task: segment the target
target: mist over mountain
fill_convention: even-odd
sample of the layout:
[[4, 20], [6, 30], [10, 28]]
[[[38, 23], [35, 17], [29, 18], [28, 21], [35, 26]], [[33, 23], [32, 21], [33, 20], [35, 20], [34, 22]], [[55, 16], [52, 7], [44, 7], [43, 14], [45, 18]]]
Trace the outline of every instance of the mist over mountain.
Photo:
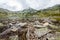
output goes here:
[[36, 10], [32, 8], [28, 8], [21, 11], [11, 11], [6, 9], [0, 8], [0, 15], [1, 17], [0, 18], [5, 17], [6, 14], [6, 17], [13, 17], [11, 16], [18, 17], [25, 17], [25, 18], [29, 17], [33, 17], [34, 15], [40, 17], [46, 17], [50, 16], [48, 17], [53, 16], [60, 16], [60, 5], [59, 4], [52, 7], [50, 7], [46, 9]]
[[[30, 12], [33, 11], [31, 12], [36, 11], [34, 12], [38, 11], [40, 11], [32, 8], [26, 8], [26, 9], [18, 11], [10, 11], [13, 12]], [[55, 6], [51, 7], [44, 9], [39, 9], [42, 10], [53, 10], [60, 9], [60, 4], [56, 4], [58, 5], [53, 5]], [[4, 11], [7, 12], [11, 10], [0, 8], [0, 12]]]

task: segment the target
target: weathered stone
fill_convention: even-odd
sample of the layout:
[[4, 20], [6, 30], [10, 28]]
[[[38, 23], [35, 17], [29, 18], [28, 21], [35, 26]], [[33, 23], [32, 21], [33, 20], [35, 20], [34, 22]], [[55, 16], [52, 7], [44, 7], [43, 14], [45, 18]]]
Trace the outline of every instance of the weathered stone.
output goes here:
[[18, 40], [18, 35], [13, 35], [15, 36], [11, 36], [10, 35], [9, 40]]
[[27, 25], [27, 23], [20, 23], [18, 24], [17, 25], [23, 26]]

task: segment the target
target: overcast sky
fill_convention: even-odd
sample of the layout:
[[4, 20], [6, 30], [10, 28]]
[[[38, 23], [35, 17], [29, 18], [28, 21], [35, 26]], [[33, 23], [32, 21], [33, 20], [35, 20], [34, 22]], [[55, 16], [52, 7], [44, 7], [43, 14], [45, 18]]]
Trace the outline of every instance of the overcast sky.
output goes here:
[[3, 8], [8, 9], [14, 11], [16, 11], [23, 10], [23, 9], [31, 7], [32, 8], [37, 9], [37, 10], [46, 8], [57, 4], [60, 4], [60, 0], [0, 0], [0, 8]]

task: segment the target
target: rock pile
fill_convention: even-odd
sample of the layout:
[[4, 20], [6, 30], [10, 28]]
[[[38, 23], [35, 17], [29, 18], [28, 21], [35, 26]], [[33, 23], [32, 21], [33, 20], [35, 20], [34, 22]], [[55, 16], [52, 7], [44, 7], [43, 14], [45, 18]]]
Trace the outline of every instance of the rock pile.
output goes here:
[[[6, 37], [6, 40], [49, 40], [50, 36], [52, 36], [53, 35], [52, 32], [54, 32], [50, 29], [48, 28], [53, 24], [51, 24], [53, 22], [49, 21], [45, 21], [39, 22], [41, 21], [36, 20], [32, 22], [28, 21], [26, 22], [22, 22], [14, 20], [12, 21], [13, 20], [9, 21], [6, 21], [6, 23], [1, 23], [7, 26], [4, 26], [7, 27], [5, 30], [0, 33], [0, 38], [4, 37], [5, 39]], [[3, 28], [4, 28], [5, 27], [3, 27]], [[48, 38], [48, 36], [49, 36], [49, 37]], [[53, 36], [53, 37], [54, 37], [55, 36]], [[15, 38], [16, 38], [17, 39], [15, 39]], [[51, 23], [50, 23], [50, 22], [51, 22]]]

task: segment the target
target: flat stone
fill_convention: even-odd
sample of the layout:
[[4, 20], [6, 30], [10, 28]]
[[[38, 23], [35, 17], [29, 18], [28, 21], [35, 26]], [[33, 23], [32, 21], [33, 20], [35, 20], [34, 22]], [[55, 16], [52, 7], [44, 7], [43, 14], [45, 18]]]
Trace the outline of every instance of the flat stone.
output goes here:
[[10, 36], [9, 39], [12, 40], [18, 40], [18, 35], [13, 35], [15, 36]]

